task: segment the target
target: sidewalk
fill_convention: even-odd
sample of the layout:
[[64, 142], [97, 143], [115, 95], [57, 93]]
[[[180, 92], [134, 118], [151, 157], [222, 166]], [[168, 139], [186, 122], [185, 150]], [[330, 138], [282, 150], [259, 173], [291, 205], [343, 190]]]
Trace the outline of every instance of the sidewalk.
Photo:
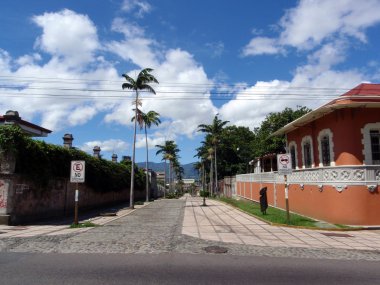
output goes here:
[[207, 200], [207, 207], [202, 207], [202, 198], [198, 197], [191, 197], [187, 196], [184, 219], [182, 230], [182, 234], [207, 240], [250, 245], [277, 247], [327, 248], [348, 249], [380, 251], [380, 232], [368, 230], [358, 231], [335, 231], [313, 230], [284, 227], [272, 226], [230, 206], [214, 200]]
[[[0, 225], [0, 238], [17, 237], [32, 237], [42, 235], [53, 236], [84, 232], [86, 232], [94, 227], [78, 228], [70, 228], [70, 224], [62, 225], [62, 222], [57, 222], [57, 224], [41, 225], [14, 226]], [[97, 225], [103, 225], [125, 216], [131, 213], [137, 209], [144, 207], [146, 204], [142, 205], [135, 205], [135, 209], [131, 209], [127, 208], [117, 211], [116, 216], [99, 216], [92, 218], [84, 220], [78, 221], [81, 223], [87, 221], [89, 221]]]

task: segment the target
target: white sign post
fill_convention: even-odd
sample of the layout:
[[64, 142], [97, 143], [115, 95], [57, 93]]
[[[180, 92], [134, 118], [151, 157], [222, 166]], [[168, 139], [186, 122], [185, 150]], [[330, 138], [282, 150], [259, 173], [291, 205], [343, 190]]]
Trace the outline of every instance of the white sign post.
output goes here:
[[287, 175], [292, 173], [292, 164], [291, 155], [289, 154], [278, 154], [277, 157], [277, 162], [278, 174], [280, 175], [284, 175], [285, 187], [285, 198], [286, 206], [287, 220], [287, 224], [291, 223], [290, 222], [289, 207], [288, 192]]
[[85, 161], [71, 161], [71, 165], [70, 180], [71, 183], [76, 183], [75, 198], [75, 207], [74, 224], [78, 226], [78, 211], [79, 191], [79, 187], [78, 183], [84, 183], [85, 181]]

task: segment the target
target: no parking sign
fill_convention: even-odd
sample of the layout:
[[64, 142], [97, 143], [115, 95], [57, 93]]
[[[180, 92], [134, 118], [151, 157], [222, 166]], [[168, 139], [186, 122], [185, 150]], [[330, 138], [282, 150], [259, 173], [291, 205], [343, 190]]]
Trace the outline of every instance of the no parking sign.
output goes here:
[[85, 161], [71, 161], [71, 169], [70, 182], [73, 183], [84, 183], [85, 181]]
[[292, 166], [291, 155], [289, 154], [278, 154], [277, 157], [277, 164], [278, 174], [283, 175], [287, 175], [292, 173]]

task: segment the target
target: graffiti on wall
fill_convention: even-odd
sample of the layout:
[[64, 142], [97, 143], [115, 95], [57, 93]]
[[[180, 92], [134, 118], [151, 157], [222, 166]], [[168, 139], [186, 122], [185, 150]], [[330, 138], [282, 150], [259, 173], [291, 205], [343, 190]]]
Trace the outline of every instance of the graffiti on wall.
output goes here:
[[0, 180], [0, 208], [5, 208], [7, 207], [7, 203], [8, 187], [8, 182], [7, 184], [4, 180]]

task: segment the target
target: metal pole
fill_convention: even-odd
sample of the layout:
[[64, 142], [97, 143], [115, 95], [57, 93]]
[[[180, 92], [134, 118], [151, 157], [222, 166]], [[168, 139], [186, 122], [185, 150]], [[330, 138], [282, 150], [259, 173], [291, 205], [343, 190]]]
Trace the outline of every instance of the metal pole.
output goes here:
[[77, 225], [78, 225], [78, 208], [79, 188], [78, 183], [76, 183], [75, 198], [75, 207], [74, 220], [74, 224]]
[[290, 222], [289, 207], [288, 191], [287, 176], [288, 175], [284, 175], [285, 185], [285, 195], [286, 209], [287, 223], [289, 226]]

